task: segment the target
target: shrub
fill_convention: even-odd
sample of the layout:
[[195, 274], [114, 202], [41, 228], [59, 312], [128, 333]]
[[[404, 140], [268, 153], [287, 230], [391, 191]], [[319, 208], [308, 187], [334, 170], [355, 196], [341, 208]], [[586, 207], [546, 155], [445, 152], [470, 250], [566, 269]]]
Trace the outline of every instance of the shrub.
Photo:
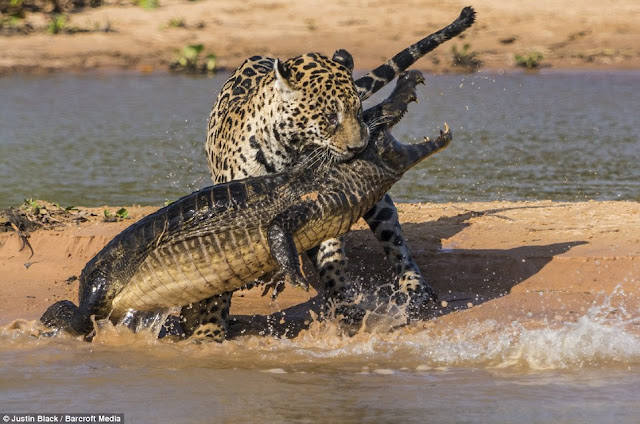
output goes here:
[[453, 66], [465, 68], [469, 72], [475, 72], [482, 66], [483, 62], [477, 57], [478, 53], [469, 51], [471, 47], [469, 43], [465, 43], [460, 51], [456, 45], [452, 46], [451, 51], [453, 58]]
[[523, 67], [530, 70], [537, 69], [540, 67], [543, 56], [540, 52], [533, 52], [528, 54], [523, 56], [524, 55], [516, 54], [515, 56], [516, 66]]

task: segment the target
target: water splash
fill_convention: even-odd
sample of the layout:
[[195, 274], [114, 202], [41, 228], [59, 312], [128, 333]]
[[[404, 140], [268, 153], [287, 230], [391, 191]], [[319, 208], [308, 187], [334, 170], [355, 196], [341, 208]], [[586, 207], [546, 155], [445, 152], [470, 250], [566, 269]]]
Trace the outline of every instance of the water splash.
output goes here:
[[439, 321], [414, 324], [389, 331], [396, 323], [392, 317], [388, 321], [376, 316], [384, 324], [377, 327], [366, 325], [352, 336], [348, 335], [337, 322], [314, 320], [307, 329], [291, 339], [252, 335], [239, 337], [222, 343], [196, 345], [188, 341], [157, 340], [153, 334], [144, 332], [134, 334], [127, 329], [102, 322], [92, 345], [67, 336], [51, 338], [40, 337], [42, 329], [37, 322], [19, 320], [0, 328], [0, 344], [3, 349], [35, 349], [53, 343], [83, 350], [87, 345], [96, 350], [102, 348], [132, 356], [139, 350], [143, 357], [149, 356], [150, 345], [159, 366], [184, 367], [192, 366], [245, 368], [266, 370], [280, 369], [286, 372], [305, 372], [320, 369], [331, 372], [360, 372], [370, 370], [391, 373], [395, 370], [411, 370], [415, 372], [452, 368], [508, 369], [517, 371], [572, 370], [589, 367], [620, 368], [640, 365], [640, 311], [625, 306], [625, 293], [618, 288], [614, 293], [604, 296], [573, 323], [558, 321], [538, 323], [533, 327], [525, 320], [517, 320], [506, 326], [493, 319], [469, 322], [462, 326], [453, 326]]

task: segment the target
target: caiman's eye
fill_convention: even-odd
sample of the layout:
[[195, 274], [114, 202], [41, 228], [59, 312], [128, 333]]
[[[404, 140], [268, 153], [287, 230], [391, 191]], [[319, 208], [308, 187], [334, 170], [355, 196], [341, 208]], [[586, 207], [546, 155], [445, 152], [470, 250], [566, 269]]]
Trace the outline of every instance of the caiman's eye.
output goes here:
[[332, 127], [337, 127], [339, 123], [338, 120], [338, 115], [336, 112], [332, 112], [325, 115], [325, 116], [329, 125]]

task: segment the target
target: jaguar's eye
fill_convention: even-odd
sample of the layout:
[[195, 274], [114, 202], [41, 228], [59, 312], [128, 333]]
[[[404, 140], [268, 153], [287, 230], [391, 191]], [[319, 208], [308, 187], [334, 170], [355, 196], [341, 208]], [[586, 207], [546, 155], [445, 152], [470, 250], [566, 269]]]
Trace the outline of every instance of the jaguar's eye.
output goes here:
[[333, 127], [337, 127], [339, 123], [338, 120], [338, 114], [335, 112], [331, 112], [333, 113], [330, 113], [325, 116], [329, 125]]

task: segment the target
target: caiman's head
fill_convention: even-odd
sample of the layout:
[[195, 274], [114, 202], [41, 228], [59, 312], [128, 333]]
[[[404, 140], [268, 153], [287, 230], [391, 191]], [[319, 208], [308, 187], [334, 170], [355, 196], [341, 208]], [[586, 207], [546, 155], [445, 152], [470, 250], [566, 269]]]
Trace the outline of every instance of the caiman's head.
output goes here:
[[440, 135], [433, 141], [426, 137], [422, 143], [414, 144], [405, 144], [396, 140], [390, 132], [391, 128], [403, 117], [409, 104], [417, 99], [416, 86], [424, 82], [424, 78], [419, 71], [414, 70], [400, 74], [394, 90], [387, 100], [378, 106], [365, 111], [365, 120], [369, 123], [371, 134], [369, 143], [365, 151], [359, 156], [365, 159], [375, 161], [393, 174], [401, 175], [420, 161], [446, 147], [452, 139], [448, 125], [444, 123], [444, 131], [440, 131]]
[[415, 144], [405, 144], [397, 141], [391, 133], [388, 127], [376, 134], [376, 138], [370, 141], [372, 149], [375, 154], [378, 164], [382, 166], [389, 172], [396, 175], [401, 175], [420, 162], [424, 159], [445, 148], [451, 142], [452, 138], [450, 130], [445, 122], [444, 129], [440, 131], [440, 135], [434, 140], [425, 137], [423, 142]]

